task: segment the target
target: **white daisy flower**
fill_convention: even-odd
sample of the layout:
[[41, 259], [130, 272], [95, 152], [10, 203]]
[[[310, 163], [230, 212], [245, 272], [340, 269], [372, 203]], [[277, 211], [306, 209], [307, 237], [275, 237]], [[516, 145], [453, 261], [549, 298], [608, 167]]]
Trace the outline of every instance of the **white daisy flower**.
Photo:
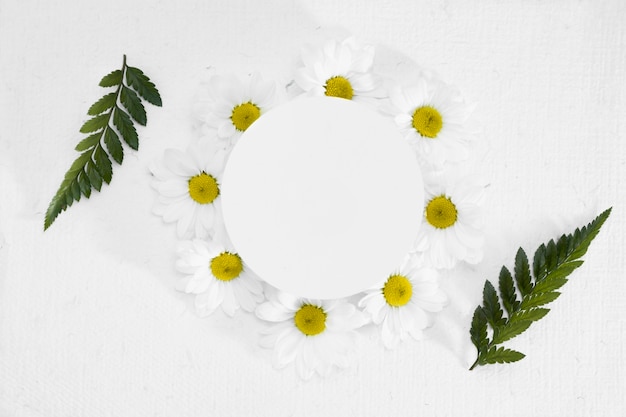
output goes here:
[[408, 257], [398, 272], [390, 275], [384, 283], [367, 291], [365, 296], [359, 301], [359, 305], [372, 319], [373, 323], [380, 325], [382, 341], [386, 348], [392, 349], [410, 336], [416, 339], [421, 339], [423, 330], [431, 325], [431, 321], [427, 312], [436, 312], [441, 310], [446, 302], [446, 296], [439, 288], [437, 280], [439, 275], [436, 270], [419, 266], [415, 261], [415, 257]]
[[346, 368], [350, 365], [357, 329], [366, 323], [365, 315], [353, 305], [343, 300], [312, 300], [299, 298], [278, 291], [273, 298], [257, 307], [256, 314], [260, 319], [274, 323], [265, 333], [261, 340], [261, 346], [273, 349], [273, 363], [279, 369], [294, 361], [298, 374], [304, 379], [310, 379], [314, 373], [324, 376], [336, 368]]
[[153, 186], [159, 193], [158, 200], [154, 210], [156, 214], [162, 216], [165, 222], [177, 222], [177, 235], [182, 238], [205, 238], [211, 234], [217, 223], [221, 221], [219, 201], [220, 191], [219, 181], [224, 168], [226, 157], [226, 151], [209, 141], [202, 141], [189, 147], [185, 152], [174, 149], [167, 149], [161, 162], [153, 164], [150, 168], [154, 176]]
[[405, 88], [396, 85], [390, 89], [389, 95], [390, 101], [390, 107], [384, 111], [392, 114], [397, 125], [416, 151], [421, 160], [435, 167], [441, 167], [446, 161], [455, 162], [462, 161], [468, 157], [468, 142], [469, 136], [464, 126], [474, 107], [466, 104], [456, 90], [440, 81], [432, 79], [420, 78], [416, 83]]
[[352, 37], [340, 42], [334, 40], [328, 41], [321, 49], [311, 46], [303, 48], [301, 55], [304, 66], [295, 71], [295, 81], [297, 85], [310, 95], [338, 97], [351, 100], [374, 95], [380, 83], [379, 77], [371, 73], [375, 51], [373, 46], [359, 47]]
[[472, 179], [454, 182], [446, 186], [445, 181], [433, 182], [432, 180], [425, 185], [425, 203], [424, 218], [415, 247], [416, 254], [423, 257], [421, 258], [435, 268], [453, 268], [459, 260], [476, 265], [482, 259], [484, 238], [482, 229], [483, 225], [482, 211], [481, 206], [485, 187]]
[[178, 284], [178, 289], [186, 293], [196, 294], [195, 303], [197, 313], [202, 316], [211, 315], [219, 306], [228, 315], [232, 317], [240, 306], [244, 311], [252, 312], [263, 299], [263, 288], [261, 282], [234, 251], [228, 250], [222, 244], [210, 241], [197, 240], [183, 242], [179, 248], [176, 269], [186, 275]]
[[275, 82], [264, 81], [260, 75], [255, 73], [242, 81], [234, 76], [213, 76], [208, 83], [208, 100], [203, 107], [206, 113], [200, 117], [208, 126], [217, 130], [217, 137], [232, 145], [239, 137], [255, 121], [275, 104]]

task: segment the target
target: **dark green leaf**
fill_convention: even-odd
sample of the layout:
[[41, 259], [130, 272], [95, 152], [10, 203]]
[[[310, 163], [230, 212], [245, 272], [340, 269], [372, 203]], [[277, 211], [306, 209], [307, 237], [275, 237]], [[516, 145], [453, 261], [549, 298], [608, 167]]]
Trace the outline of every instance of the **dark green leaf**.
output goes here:
[[74, 200], [79, 201], [81, 197], [81, 192], [79, 184], [77, 179], [75, 179], [71, 182], [70, 186], [70, 189], [72, 197]]
[[569, 247], [571, 239], [569, 239], [567, 235], [563, 234], [559, 239], [556, 244], [557, 254], [557, 263], [560, 264], [564, 262], [569, 253]]
[[124, 140], [132, 149], [137, 150], [138, 148], [138, 137], [137, 133], [129, 116], [122, 110], [120, 108], [116, 108], [113, 117], [113, 123], [117, 128], [120, 134]]
[[[44, 221], [44, 230], [50, 227], [59, 214], [81, 198], [81, 194], [89, 198], [93, 189], [101, 190], [102, 182], [110, 182], [112, 178], [111, 157], [120, 165], [123, 160], [123, 148], [118, 133], [132, 149], [138, 149], [139, 142], [137, 133], [133, 124], [133, 119], [144, 126], [147, 121], [146, 112], [139, 96], [158, 106], [162, 104], [160, 95], [155, 86], [141, 70], [126, 65], [126, 56], [124, 56], [122, 69], [113, 71], [100, 80], [101, 87], [119, 87], [115, 92], [106, 94], [89, 108], [88, 115], [95, 116], [85, 122], [80, 129], [81, 133], [92, 134], [78, 143], [76, 150], [83, 153], [72, 164], [47, 209]], [[129, 87], [123, 83], [125, 74]], [[129, 114], [122, 110], [121, 104], [127, 109]], [[113, 127], [117, 128], [117, 134]]]
[[524, 296], [531, 293], [533, 287], [528, 259], [526, 254], [521, 247], [519, 248], [516, 255], [514, 272], [515, 274], [515, 280], [522, 296]]
[[98, 172], [93, 162], [89, 161], [86, 166], [85, 172], [88, 177], [91, 184], [97, 191], [101, 191], [102, 182], [102, 178]]
[[[550, 240], [546, 246], [545, 259], [546, 257], [546, 269], [549, 271], [554, 269], [557, 265], [557, 249], [554, 240]], [[536, 276], [536, 281], [541, 281], [546, 276]]]
[[534, 294], [524, 297], [521, 304], [521, 309], [526, 310], [534, 307], [538, 307], [549, 303], [553, 301], [560, 296], [560, 292], [549, 292], [547, 293], [542, 293]]
[[515, 313], [511, 318], [510, 322], [525, 321], [536, 321], [544, 317], [550, 310], [546, 308], [535, 308], [528, 310], [521, 310]]
[[[585, 227], [578, 229], [571, 235], [562, 235], [556, 243], [553, 239], [546, 245], [541, 245], [535, 253], [533, 261], [533, 272], [535, 276], [534, 287], [529, 271], [528, 260], [524, 251], [520, 248], [517, 253], [515, 264], [515, 280], [522, 295], [522, 299], [518, 309], [515, 310], [516, 294], [509, 271], [503, 267], [499, 279], [500, 294], [509, 315], [508, 320], [504, 319], [504, 323], [499, 322], [502, 312], [498, 311], [499, 303], [495, 290], [490, 282], [486, 280], [483, 295], [483, 308], [479, 306], [475, 312], [470, 333], [474, 344], [478, 349], [478, 357], [470, 370], [477, 365], [496, 363], [511, 362], [522, 359], [524, 354], [496, 346], [524, 332], [533, 322], [542, 319], [550, 310], [540, 307], [553, 301], [561, 295], [556, 291], [566, 283], [569, 275], [583, 263], [579, 258], [585, 253], [590, 243], [610, 214], [610, 208]], [[492, 341], [480, 346], [482, 326], [478, 312], [483, 312], [488, 322], [492, 324], [493, 330]]]
[[112, 108], [116, 103], [116, 93], [109, 93], [100, 99], [90, 107], [87, 113], [93, 116], [98, 115]]
[[154, 84], [150, 80], [142, 71], [137, 68], [131, 67], [127, 67], [126, 74], [126, 79], [129, 85], [133, 87], [137, 92], [141, 96], [147, 101], [157, 106], [162, 106], [162, 101], [160, 95]]
[[483, 294], [483, 309], [486, 317], [489, 323], [495, 328], [502, 325], [506, 323], [506, 319], [503, 318], [503, 312], [501, 308], [498, 296], [492, 284], [487, 280], [484, 287]]
[[519, 303], [510, 271], [506, 267], [502, 267], [499, 278], [499, 287], [501, 299], [504, 306], [509, 316], [519, 308]]
[[79, 142], [75, 148], [76, 151], [80, 151], [81, 152], [91, 148], [97, 144], [98, 144], [101, 137], [101, 133], [96, 133], [91, 135]]
[[140, 124], [146, 126], [147, 118], [145, 109], [136, 93], [132, 90], [126, 87], [122, 87], [120, 98], [121, 103], [125, 106], [132, 118]]
[[[573, 271], [582, 265], [585, 262], [581, 260], [576, 260], [578, 261], [574, 261], [561, 264], [558, 268], [554, 270], [549, 272], [546, 277], [545, 280], [560, 278], [565, 278], [570, 275]], [[538, 291], [541, 292], [546, 292], [544, 291]]]
[[534, 256], [533, 263], [533, 274], [536, 280], [540, 280], [545, 276], [546, 270], [545, 266], [546, 262], [546, 248], [543, 243], [536, 251]]
[[46, 212], [44, 223], [44, 231], [47, 230], [54, 221], [60, 212], [64, 210], [67, 207], [63, 203], [62, 199], [57, 196], [54, 196]]
[[121, 164], [123, 160], [123, 150], [122, 145], [116, 133], [111, 129], [106, 129], [104, 137], [104, 141], [107, 147], [108, 152], [115, 161], [119, 164]]
[[71, 191], [71, 183], [70, 183], [67, 188], [66, 193], [64, 196], [65, 198], [65, 202], [66, 206], [70, 206], [73, 204], [74, 198], [73, 200], [73, 195]]
[[82, 170], [85, 165], [90, 158], [92, 152], [84, 152], [74, 161], [65, 176], [65, 179], [73, 179], [75, 175], [78, 175], [77, 172]]
[[540, 293], [548, 293], [556, 290], [562, 287], [568, 281], [567, 278], [557, 278], [547, 279], [542, 281], [535, 286], [535, 293], [539, 294]]
[[483, 355], [481, 362], [487, 364], [516, 362], [524, 358], [525, 356], [523, 353], [501, 347], [500, 348], [492, 347]]
[[109, 114], [102, 114], [91, 119], [85, 122], [80, 129], [80, 133], [89, 133], [97, 131], [103, 128], [107, 125], [109, 118]]
[[504, 342], [520, 334], [526, 330], [532, 323], [532, 321], [517, 321], [513, 322], [509, 321], [506, 325], [499, 328], [494, 333], [492, 344], [496, 345]]
[[78, 178], [78, 181], [81, 191], [86, 198], [89, 198], [91, 194], [91, 184], [89, 180], [84, 171], [80, 171]]
[[479, 305], [475, 310], [472, 321], [470, 331], [471, 339], [473, 343], [477, 348], [480, 352], [489, 342], [487, 332], [487, 319], [484, 312]]
[[587, 251], [590, 244], [597, 235], [599, 233], [600, 229], [611, 213], [612, 209], [613, 208], [609, 208], [599, 215], [580, 232], [580, 236], [578, 245], [568, 258], [569, 261], [578, 259], [583, 256]]
[[99, 84], [102, 87], [109, 87], [118, 86], [122, 81], [122, 71], [120, 70], [116, 70], [103, 77]]
[[101, 146], [96, 148], [94, 155], [94, 160], [96, 168], [98, 172], [104, 181], [109, 184], [112, 178], [112, 165], [110, 160], [108, 156]]

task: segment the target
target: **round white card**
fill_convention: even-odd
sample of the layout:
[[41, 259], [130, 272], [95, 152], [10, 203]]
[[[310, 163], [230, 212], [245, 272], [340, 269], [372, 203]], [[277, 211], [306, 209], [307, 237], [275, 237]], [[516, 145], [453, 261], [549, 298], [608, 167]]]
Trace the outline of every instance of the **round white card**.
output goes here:
[[416, 158], [392, 121], [363, 104], [337, 98], [319, 97], [293, 100], [266, 113], [251, 125], [238, 141], [229, 158], [221, 185], [221, 195], [226, 229], [237, 251], [247, 265], [265, 281], [281, 290], [305, 298], [331, 299], [349, 296], [384, 282], [390, 274], [396, 272], [416, 237], [423, 213], [423, 182]]

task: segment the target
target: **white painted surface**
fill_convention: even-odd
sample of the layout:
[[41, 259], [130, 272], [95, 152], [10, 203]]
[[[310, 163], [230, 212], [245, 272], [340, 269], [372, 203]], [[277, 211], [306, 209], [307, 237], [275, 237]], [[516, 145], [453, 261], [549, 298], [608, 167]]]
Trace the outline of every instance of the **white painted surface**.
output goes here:
[[[62, 2], [1, 0], [0, 5], [0, 401], [0, 416], [362, 416], [399, 415], [622, 416], [625, 412], [624, 206], [626, 91], [624, 86], [626, 5], [621, 0], [471, 2], [463, 1], [210, 1], [74, 1]], [[460, 87], [467, 99], [478, 102], [474, 117], [489, 152], [481, 167], [491, 179], [488, 199], [489, 233], [487, 257], [481, 265], [444, 278], [451, 304], [438, 318], [426, 342], [409, 342], [388, 353], [368, 334], [359, 342], [358, 367], [325, 380], [299, 381], [292, 369], [276, 371], [270, 367], [270, 353], [256, 347], [258, 323], [249, 316], [196, 318], [190, 297], [174, 292], [174, 230], [150, 214], [154, 197], [146, 165], [167, 147], [184, 147], [194, 135], [191, 113], [194, 92], [209, 66], [217, 73], [260, 71], [285, 86], [289, 81], [298, 47], [328, 27], [338, 27], [366, 40], [387, 46], [429, 68]], [[466, 371], [473, 354], [466, 330], [485, 278], [495, 279], [502, 263], [510, 265], [519, 244], [531, 252], [541, 242], [584, 223], [607, 206], [615, 206], [614, 213], [548, 316], [510, 344], [528, 355], [521, 363]], [[148, 127], [140, 129], [140, 152], [128, 154], [109, 188], [63, 213], [48, 232], [42, 233], [43, 212], [72, 160], [87, 107], [102, 95], [98, 78], [120, 65], [123, 52], [154, 79], [164, 98], [164, 108], [148, 108]]]
[[364, 104], [331, 97], [308, 97], [291, 101], [271, 110], [246, 130], [231, 153], [222, 179], [221, 194], [225, 225], [234, 246], [250, 268], [271, 285], [289, 293], [311, 299], [333, 299], [351, 296], [379, 284], [381, 279], [399, 267], [415, 241], [421, 221], [419, 214], [423, 211], [424, 188], [418, 163], [414, 153], [391, 119]]

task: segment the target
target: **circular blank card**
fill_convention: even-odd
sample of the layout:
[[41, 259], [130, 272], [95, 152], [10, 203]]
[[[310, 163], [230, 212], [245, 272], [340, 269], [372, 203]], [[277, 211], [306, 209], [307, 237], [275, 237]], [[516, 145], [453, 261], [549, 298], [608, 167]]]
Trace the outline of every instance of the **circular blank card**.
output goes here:
[[389, 275], [397, 271], [416, 237], [423, 211], [423, 183], [419, 167], [412, 150], [401, 136], [393, 122], [362, 104], [339, 98], [319, 97], [297, 99], [270, 111], [253, 123], [241, 137], [232, 151], [224, 173], [221, 190], [225, 226], [235, 248], [246, 264], [265, 281], [279, 289], [304, 298], [330, 299], [349, 296], [384, 282]]

